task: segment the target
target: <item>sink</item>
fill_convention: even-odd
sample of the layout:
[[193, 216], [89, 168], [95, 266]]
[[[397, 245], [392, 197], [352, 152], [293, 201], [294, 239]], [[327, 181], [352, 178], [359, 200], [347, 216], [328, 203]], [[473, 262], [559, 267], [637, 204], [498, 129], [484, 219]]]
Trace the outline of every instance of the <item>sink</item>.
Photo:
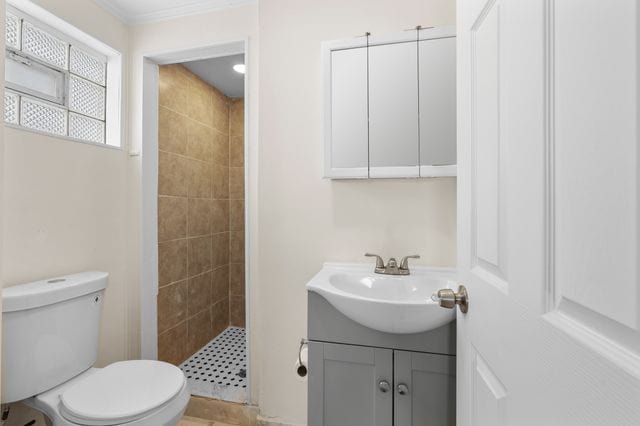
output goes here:
[[403, 276], [382, 275], [374, 273], [372, 264], [348, 264], [326, 263], [318, 274], [313, 277], [306, 286], [308, 291], [312, 291], [322, 296], [335, 308], [349, 318], [366, 327], [387, 333], [402, 334], [425, 332], [447, 324], [455, 319], [455, 310], [444, 309], [431, 299], [432, 294], [442, 288], [456, 288], [455, 270], [446, 268], [411, 267], [411, 275]]

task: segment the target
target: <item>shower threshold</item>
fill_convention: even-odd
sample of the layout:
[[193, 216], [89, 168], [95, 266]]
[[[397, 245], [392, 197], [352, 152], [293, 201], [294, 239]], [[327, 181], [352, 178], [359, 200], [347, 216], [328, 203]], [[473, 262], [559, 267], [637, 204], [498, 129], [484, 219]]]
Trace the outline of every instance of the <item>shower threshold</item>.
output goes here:
[[246, 403], [248, 399], [247, 394], [246, 363], [246, 338], [245, 329], [237, 327], [228, 327], [196, 353], [179, 366], [186, 376], [192, 395], [211, 398], [240, 403]]

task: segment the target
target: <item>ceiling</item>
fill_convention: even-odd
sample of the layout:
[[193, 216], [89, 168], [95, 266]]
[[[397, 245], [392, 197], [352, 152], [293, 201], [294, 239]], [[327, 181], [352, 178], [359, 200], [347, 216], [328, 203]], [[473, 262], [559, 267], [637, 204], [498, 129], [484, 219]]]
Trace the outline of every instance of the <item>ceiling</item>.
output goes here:
[[239, 55], [226, 56], [183, 63], [189, 70], [219, 90], [227, 96], [233, 98], [239, 98], [244, 97], [244, 75], [233, 70], [233, 65], [244, 63], [244, 54], [237, 54]]
[[130, 23], [137, 23], [155, 21], [208, 12], [221, 9], [247, 4], [253, 3], [257, 0], [93, 0], [98, 4], [125, 22]]

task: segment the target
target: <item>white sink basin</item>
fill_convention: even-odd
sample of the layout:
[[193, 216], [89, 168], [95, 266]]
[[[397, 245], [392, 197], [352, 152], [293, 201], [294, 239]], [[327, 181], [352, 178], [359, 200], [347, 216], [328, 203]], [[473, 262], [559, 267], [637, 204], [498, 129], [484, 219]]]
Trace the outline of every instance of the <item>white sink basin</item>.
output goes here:
[[455, 274], [453, 269], [415, 267], [411, 267], [411, 276], [396, 276], [377, 274], [373, 272], [374, 264], [347, 264], [327, 263], [306, 286], [308, 290], [320, 294], [347, 317], [364, 326], [383, 332], [399, 334], [419, 333], [437, 328], [455, 320], [455, 310], [444, 309], [431, 299], [432, 294], [442, 288], [456, 288]]

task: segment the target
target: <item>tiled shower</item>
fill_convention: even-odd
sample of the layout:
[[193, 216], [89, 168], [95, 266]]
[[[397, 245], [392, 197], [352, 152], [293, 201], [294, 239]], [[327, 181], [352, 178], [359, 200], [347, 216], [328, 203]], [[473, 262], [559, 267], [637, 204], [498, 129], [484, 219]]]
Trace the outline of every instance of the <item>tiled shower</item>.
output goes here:
[[[158, 255], [159, 267], [158, 319], [158, 359], [182, 366], [189, 379], [193, 394], [242, 401], [242, 386], [232, 386], [241, 382], [246, 371], [237, 361], [244, 356], [245, 297], [244, 256], [244, 99], [229, 98], [180, 64], [160, 66], [159, 81]], [[214, 376], [188, 374], [187, 367], [196, 356], [202, 370], [212, 370], [227, 360], [230, 341], [234, 343], [234, 381], [228, 372], [225, 382], [211, 380]], [[227, 380], [234, 391], [225, 393]]]

